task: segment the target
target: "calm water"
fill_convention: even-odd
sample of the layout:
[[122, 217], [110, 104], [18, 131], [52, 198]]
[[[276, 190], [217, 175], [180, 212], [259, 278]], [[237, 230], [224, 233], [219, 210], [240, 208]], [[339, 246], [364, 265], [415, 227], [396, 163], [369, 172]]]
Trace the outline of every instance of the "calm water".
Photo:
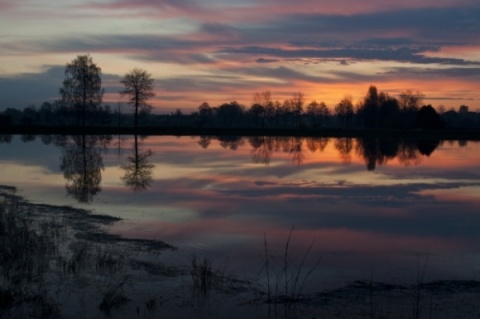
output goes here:
[[[195, 254], [209, 258], [232, 274], [262, 277], [265, 237], [269, 252], [280, 261], [290, 232], [289, 255], [293, 267], [313, 242], [306, 264], [312, 265], [321, 257], [312, 286], [331, 287], [359, 279], [413, 283], [422, 267], [426, 265], [426, 280], [445, 279], [480, 279], [480, 143], [449, 141], [403, 141], [368, 139], [344, 139], [273, 137], [128, 137], [2, 136], [0, 147], [1, 184], [16, 186], [21, 194], [32, 202], [88, 208], [97, 213], [116, 216], [126, 219], [109, 230], [129, 237], [158, 239], [178, 247], [189, 256]], [[162, 257], [168, 260], [179, 258], [175, 253]]]

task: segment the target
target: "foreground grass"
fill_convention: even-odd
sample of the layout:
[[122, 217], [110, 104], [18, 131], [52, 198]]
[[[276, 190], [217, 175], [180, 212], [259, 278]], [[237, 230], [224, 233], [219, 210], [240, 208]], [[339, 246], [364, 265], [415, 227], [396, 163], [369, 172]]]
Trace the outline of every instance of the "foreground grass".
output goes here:
[[[134, 260], [130, 257], [146, 251], [156, 253], [174, 248], [164, 243], [156, 241], [130, 240], [107, 234], [101, 229], [106, 225], [116, 222], [118, 218], [91, 215], [86, 211], [69, 207], [58, 207], [46, 205], [32, 205], [15, 194], [15, 189], [10, 187], [0, 187], [0, 318], [25, 318], [78, 317], [97, 317], [102, 313], [108, 313], [113, 309], [131, 300], [127, 297], [122, 295], [119, 288], [124, 287], [128, 277], [133, 274], [130, 270]], [[182, 271], [173, 271], [161, 265], [145, 262], [150, 267], [162, 269], [165, 276], [175, 275]], [[82, 307], [81, 304], [93, 299], [90, 307]], [[116, 288], [111, 289], [112, 282]]]
[[370, 281], [357, 281], [339, 289], [325, 291], [320, 287], [314, 287], [318, 292], [305, 294], [302, 289], [313, 271], [321, 271], [321, 260], [311, 268], [305, 267], [305, 260], [312, 257], [310, 246], [303, 252], [293, 252], [290, 247], [293, 230], [279, 254], [275, 254], [264, 237], [264, 260], [258, 259], [259, 268], [263, 268], [264, 280], [257, 282], [241, 280], [227, 274], [227, 269], [218, 267], [212, 260], [194, 256], [185, 264], [168, 264], [162, 256], [170, 253], [177, 254], [173, 247], [159, 241], [131, 240], [108, 234], [104, 228], [119, 220], [113, 217], [93, 215], [87, 211], [66, 207], [32, 204], [17, 196], [14, 187], [0, 187], [0, 318], [258, 318], [382, 318], [386, 319], [455, 318], [478, 318], [480, 314], [480, 281], [447, 281], [425, 282], [422, 271], [418, 281], [410, 285], [392, 285]]

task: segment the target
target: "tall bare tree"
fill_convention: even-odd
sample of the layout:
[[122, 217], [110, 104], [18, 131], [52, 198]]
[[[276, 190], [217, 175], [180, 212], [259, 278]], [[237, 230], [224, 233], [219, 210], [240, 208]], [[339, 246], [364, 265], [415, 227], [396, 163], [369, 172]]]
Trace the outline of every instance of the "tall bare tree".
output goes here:
[[101, 68], [97, 66], [89, 55], [80, 55], [75, 59], [66, 65], [65, 72], [65, 79], [63, 82], [63, 86], [60, 90], [63, 104], [68, 108], [75, 110], [77, 114], [77, 125], [79, 124], [81, 117], [81, 124], [85, 126], [87, 112], [96, 111], [102, 102], [104, 91], [101, 87]]
[[123, 96], [128, 96], [129, 102], [135, 109], [135, 128], [139, 127], [138, 126], [138, 113], [140, 108], [140, 111], [149, 112], [151, 108], [151, 106], [147, 104], [148, 100], [155, 96], [153, 88], [153, 83], [154, 81], [150, 74], [145, 70], [139, 68], [135, 68], [125, 75], [120, 82], [126, 87], [119, 93]]
[[406, 90], [401, 93], [398, 98], [399, 105], [400, 109], [403, 114], [403, 123], [404, 127], [413, 127], [416, 118], [416, 114], [419, 110], [423, 103], [425, 95], [418, 91]]
[[250, 108], [249, 112], [254, 115], [255, 118], [260, 119], [262, 127], [265, 127], [265, 121], [266, 117], [272, 116], [275, 112], [273, 103], [271, 97], [271, 92], [268, 90], [260, 92], [254, 93], [253, 98], [253, 102]]
[[419, 110], [422, 105], [425, 95], [418, 91], [407, 90], [400, 93], [398, 100], [399, 100], [399, 105], [402, 111], [404, 112], [411, 111], [415, 112]]
[[347, 128], [350, 126], [353, 118], [354, 112], [354, 108], [351, 96], [346, 95], [335, 107], [335, 113], [342, 124], [342, 127]]

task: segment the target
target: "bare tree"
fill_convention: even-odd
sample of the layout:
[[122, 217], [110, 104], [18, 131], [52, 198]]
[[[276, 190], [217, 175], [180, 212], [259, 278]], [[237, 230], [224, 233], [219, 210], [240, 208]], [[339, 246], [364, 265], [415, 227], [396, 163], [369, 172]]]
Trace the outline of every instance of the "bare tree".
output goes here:
[[313, 101], [307, 105], [307, 109], [306, 113], [309, 117], [313, 123], [314, 127], [321, 126], [326, 118], [329, 116], [330, 112], [327, 106], [323, 101], [319, 103], [318, 104], [315, 100]]
[[459, 110], [458, 112], [462, 114], [467, 114], [469, 111], [469, 107], [465, 105], [460, 105]]
[[77, 126], [79, 123], [81, 118], [82, 125], [85, 126], [86, 116], [87, 112], [96, 111], [101, 103], [104, 91], [101, 87], [101, 68], [97, 66], [89, 55], [80, 55], [75, 59], [66, 65], [65, 72], [65, 79], [63, 82], [63, 86], [60, 90], [63, 104], [68, 108], [75, 110], [77, 114]]
[[295, 120], [296, 120], [297, 124], [297, 126], [300, 122], [300, 118], [303, 113], [304, 98], [304, 94], [301, 92], [296, 92], [292, 94], [291, 102], [292, 108]]
[[398, 98], [399, 104], [400, 109], [403, 114], [403, 122], [404, 127], [412, 127], [415, 121], [416, 115], [423, 103], [423, 100], [425, 97], [421, 92], [417, 91], [413, 92], [412, 90], [406, 90], [401, 93]]
[[119, 93], [123, 96], [129, 96], [129, 104], [133, 105], [135, 109], [135, 128], [139, 127], [138, 126], [138, 113], [140, 108], [140, 111], [149, 112], [152, 107], [146, 103], [151, 98], [155, 96], [153, 89], [153, 80], [151, 76], [146, 70], [135, 68], [125, 75], [120, 82], [125, 86], [124, 90]]
[[415, 112], [419, 110], [422, 104], [425, 97], [422, 93], [418, 91], [414, 92], [411, 90], [407, 90], [402, 92], [399, 96], [399, 105], [402, 111], [404, 112], [413, 111]]
[[266, 91], [254, 93], [253, 98], [253, 103], [251, 104], [257, 104], [261, 105], [265, 107], [271, 103], [272, 103], [271, 96], [271, 92], [268, 90], [266, 90]]
[[253, 97], [253, 101], [249, 111], [256, 119], [260, 119], [262, 127], [265, 127], [265, 121], [266, 117], [273, 116], [275, 112], [273, 103], [271, 97], [271, 92], [268, 90], [260, 92], [254, 93]]
[[352, 101], [352, 97], [347, 95], [335, 106], [335, 113], [342, 124], [342, 126], [348, 128], [351, 124], [354, 113], [354, 107]]

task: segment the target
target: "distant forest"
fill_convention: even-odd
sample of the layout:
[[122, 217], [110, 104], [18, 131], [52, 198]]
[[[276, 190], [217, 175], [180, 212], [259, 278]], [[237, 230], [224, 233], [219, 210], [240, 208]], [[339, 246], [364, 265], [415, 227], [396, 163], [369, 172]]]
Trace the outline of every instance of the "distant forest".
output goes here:
[[[144, 110], [138, 113], [138, 127], [166, 127], [201, 128], [289, 129], [310, 130], [335, 129], [391, 129], [457, 130], [461, 129], [480, 130], [480, 112], [470, 112], [468, 106], [462, 105], [456, 110], [438, 112], [430, 105], [422, 105], [423, 96], [418, 92], [404, 92], [397, 99], [383, 92], [378, 92], [376, 86], [371, 86], [363, 100], [354, 107], [350, 97], [346, 97], [331, 109], [325, 103], [313, 101], [305, 105], [302, 93], [297, 93], [290, 99], [280, 102], [271, 100], [269, 91], [254, 94], [253, 102], [248, 108], [235, 101], [212, 107], [206, 102], [202, 103], [195, 112], [184, 114], [180, 109], [170, 114], [152, 114]], [[52, 103], [46, 101], [39, 107], [29, 106], [22, 110], [9, 108], [0, 113], [0, 128], [14, 127], [62, 127], [79, 125], [79, 112], [58, 100]], [[85, 126], [96, 127], [134, 127], [134, 115], [130, 109], [122, 109], [119, 104], [115, 106], [104, 104], [85, 112]]]
[[130, 106], [128, 111], [120, 103], [113, 105], [101, 103], [104, 91], [101, 86], [101, 70], [93, 61], [89, 55], [81, 55], [66, 65], [63, 85], [59, 91], [61, 98], [52, 103], [46, 101], [39, 107], [29, 106], [22, 110], [9, 108], [0, 113], [0, 131], [9, 132], [14, 128], [18, 129], [47, 128], [76, 127], [79, 132], [89, 133], [94, 128], [102, 128], [107, 131], [113, 128], [149, 128], [151, 133], [156, 129], [179, 128], [205, 132], [209, 130], [230, 129], [245, 130], [245, 133], [280, 130], [295, 132], [318, 132], [332, 130], [348, 131], [357, 130], [395, 130], [399, 131], [424, 130], [446, 131], [460, 130], [472, 132], [476, 134], [480, 132], [480, 113], [470, 111], [468, 106], [462, 105], [457, 109], [444, 110], [441, 106], [437, 111], [433, 106], [423, 104], [424, 97], [421, 92], [408, 90], [395, 97], [380, 91], [373, 85], [369, 87], [365, 96], [354, 106], [351, 96], [346, 96], [334, 106], [329, 107], [323, 102], [312, 101], [307, 104], [302, 93], [298, 92], [282, 102], [273, 100], [270, 91], [257, 92], [253, 94], [251, 105], [247, 107], [234, 101], [211, 107], [207, 102], [201, 103], [195, 112], [184, 114], [180, 109], [170, 114], [151, 114], [148, 100], [154, 96], [153, 81], [148, 71], [136, 68], [127, 73], [120, 81], [125, 87], [120, 93], [122, 97], [128, 97], [127, 102]]

